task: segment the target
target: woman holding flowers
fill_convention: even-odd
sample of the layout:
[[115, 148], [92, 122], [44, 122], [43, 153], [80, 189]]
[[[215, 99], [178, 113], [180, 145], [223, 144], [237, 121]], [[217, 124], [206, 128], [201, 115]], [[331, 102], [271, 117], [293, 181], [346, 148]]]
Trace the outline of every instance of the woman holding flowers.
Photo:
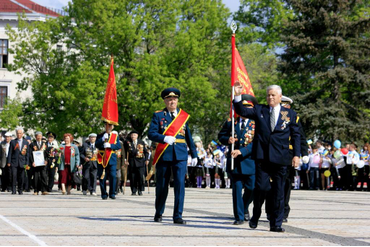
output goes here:
[[76, 145], [72, 144], [73, 140], [73, 136], [69, 133], [65, 133], [63, 137], [65, 143], [60, 146], [60, 156], [61, 156], [59, 169], [60, 173], [61, 184], [62, 194], [64, 195], [66, 192], [66, 186], [67, 188], [67, 194], [70, 194], [71, 186], [72, 188], [73, 179], [73, 175], [77, 170], [80, 165], [80, 156], [78, 147]]

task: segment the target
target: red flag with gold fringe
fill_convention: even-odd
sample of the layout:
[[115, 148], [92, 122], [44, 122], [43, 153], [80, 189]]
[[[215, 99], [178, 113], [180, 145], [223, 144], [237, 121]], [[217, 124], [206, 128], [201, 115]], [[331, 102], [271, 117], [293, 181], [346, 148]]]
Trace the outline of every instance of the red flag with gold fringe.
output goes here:
[[114, 68], [114, 63], [113, 58], [112, 56], [111, 61], [110, 70], [107, 84], [105, 96], [103, 105], [102, 116], [102, 120], [110, 124], [117, 125], [118, 125], [118, 113], [117, 94], [116, 83], [115, 79]]

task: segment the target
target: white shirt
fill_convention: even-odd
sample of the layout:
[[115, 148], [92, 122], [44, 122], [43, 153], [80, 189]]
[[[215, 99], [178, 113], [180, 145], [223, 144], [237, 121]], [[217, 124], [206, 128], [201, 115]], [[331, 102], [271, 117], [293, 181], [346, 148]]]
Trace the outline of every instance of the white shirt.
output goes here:
[[272, 110], [272, 108], [274, 108], [275, 120], [275, 128], [276, 126], [278, 121], [281, 108], [280, 104], [278, 104], [278, 105], [274, 107], [270, 107], [270, 114]]
[[8, 157], [8, 155], [10, 143], [6, 143], [5, 145], [6, 149], [6, 157]]
[[169, 110], [168, 110], [170, 114], [171, 117], [171, 112], [175, 118], [176, 117], [178, 113], [177, 114], [177, 110], [172, 111], [172, 112]]
[[319, 153], [317, 152], [313, 154], [310, 154], [309, 157], [309, 168], [318, 168], [319, 166], [319, 165], [321, 158]]

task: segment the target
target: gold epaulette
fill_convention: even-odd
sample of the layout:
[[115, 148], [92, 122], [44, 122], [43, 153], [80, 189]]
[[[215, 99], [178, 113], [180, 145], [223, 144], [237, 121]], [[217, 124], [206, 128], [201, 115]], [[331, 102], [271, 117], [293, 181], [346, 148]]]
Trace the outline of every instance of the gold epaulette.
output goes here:
[[162, 110], [159, 110], [157, 111], [154, 112], [157, 113], [164, 111]]
[[296, 124], [297, 122], [298, 124], [299, 118], [299, 116], [297, 116]]

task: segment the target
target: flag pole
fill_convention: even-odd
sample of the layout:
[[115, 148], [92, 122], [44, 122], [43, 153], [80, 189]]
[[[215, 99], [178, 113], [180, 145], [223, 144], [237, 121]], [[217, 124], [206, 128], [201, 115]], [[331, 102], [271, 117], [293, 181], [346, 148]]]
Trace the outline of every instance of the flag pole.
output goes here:
[[[232, 36], [232, 64], [231, 75], [232, 83], [232, 102], [234, 101], [234, 97], [235, 97], [234, 92], [234, 88], [235, 78], [236, 80], [234, 73], [235, 67], [234, 69], [235, 64], [235, 60], [234, 62], [235, 56], [235, 31], [237, 30], [237, 26], [235, 22], [233, 20], [230, 27], [233, 33]], [[235, 132], [235, 127], [234, 120], [235, 122], [234, 115], [234, 109], [233, 104], [231, 105], [232, 109], [231, 110], [232, 114], [231, 118], [232, 134], [231, 136], [234, 138]], [[234, 159], [231, 155], [231, 170], [234, 170]], [[232, 151], [233, 153], [235, 144], [233, 143], [232, 142], [231, 149], [231, 153]]]

